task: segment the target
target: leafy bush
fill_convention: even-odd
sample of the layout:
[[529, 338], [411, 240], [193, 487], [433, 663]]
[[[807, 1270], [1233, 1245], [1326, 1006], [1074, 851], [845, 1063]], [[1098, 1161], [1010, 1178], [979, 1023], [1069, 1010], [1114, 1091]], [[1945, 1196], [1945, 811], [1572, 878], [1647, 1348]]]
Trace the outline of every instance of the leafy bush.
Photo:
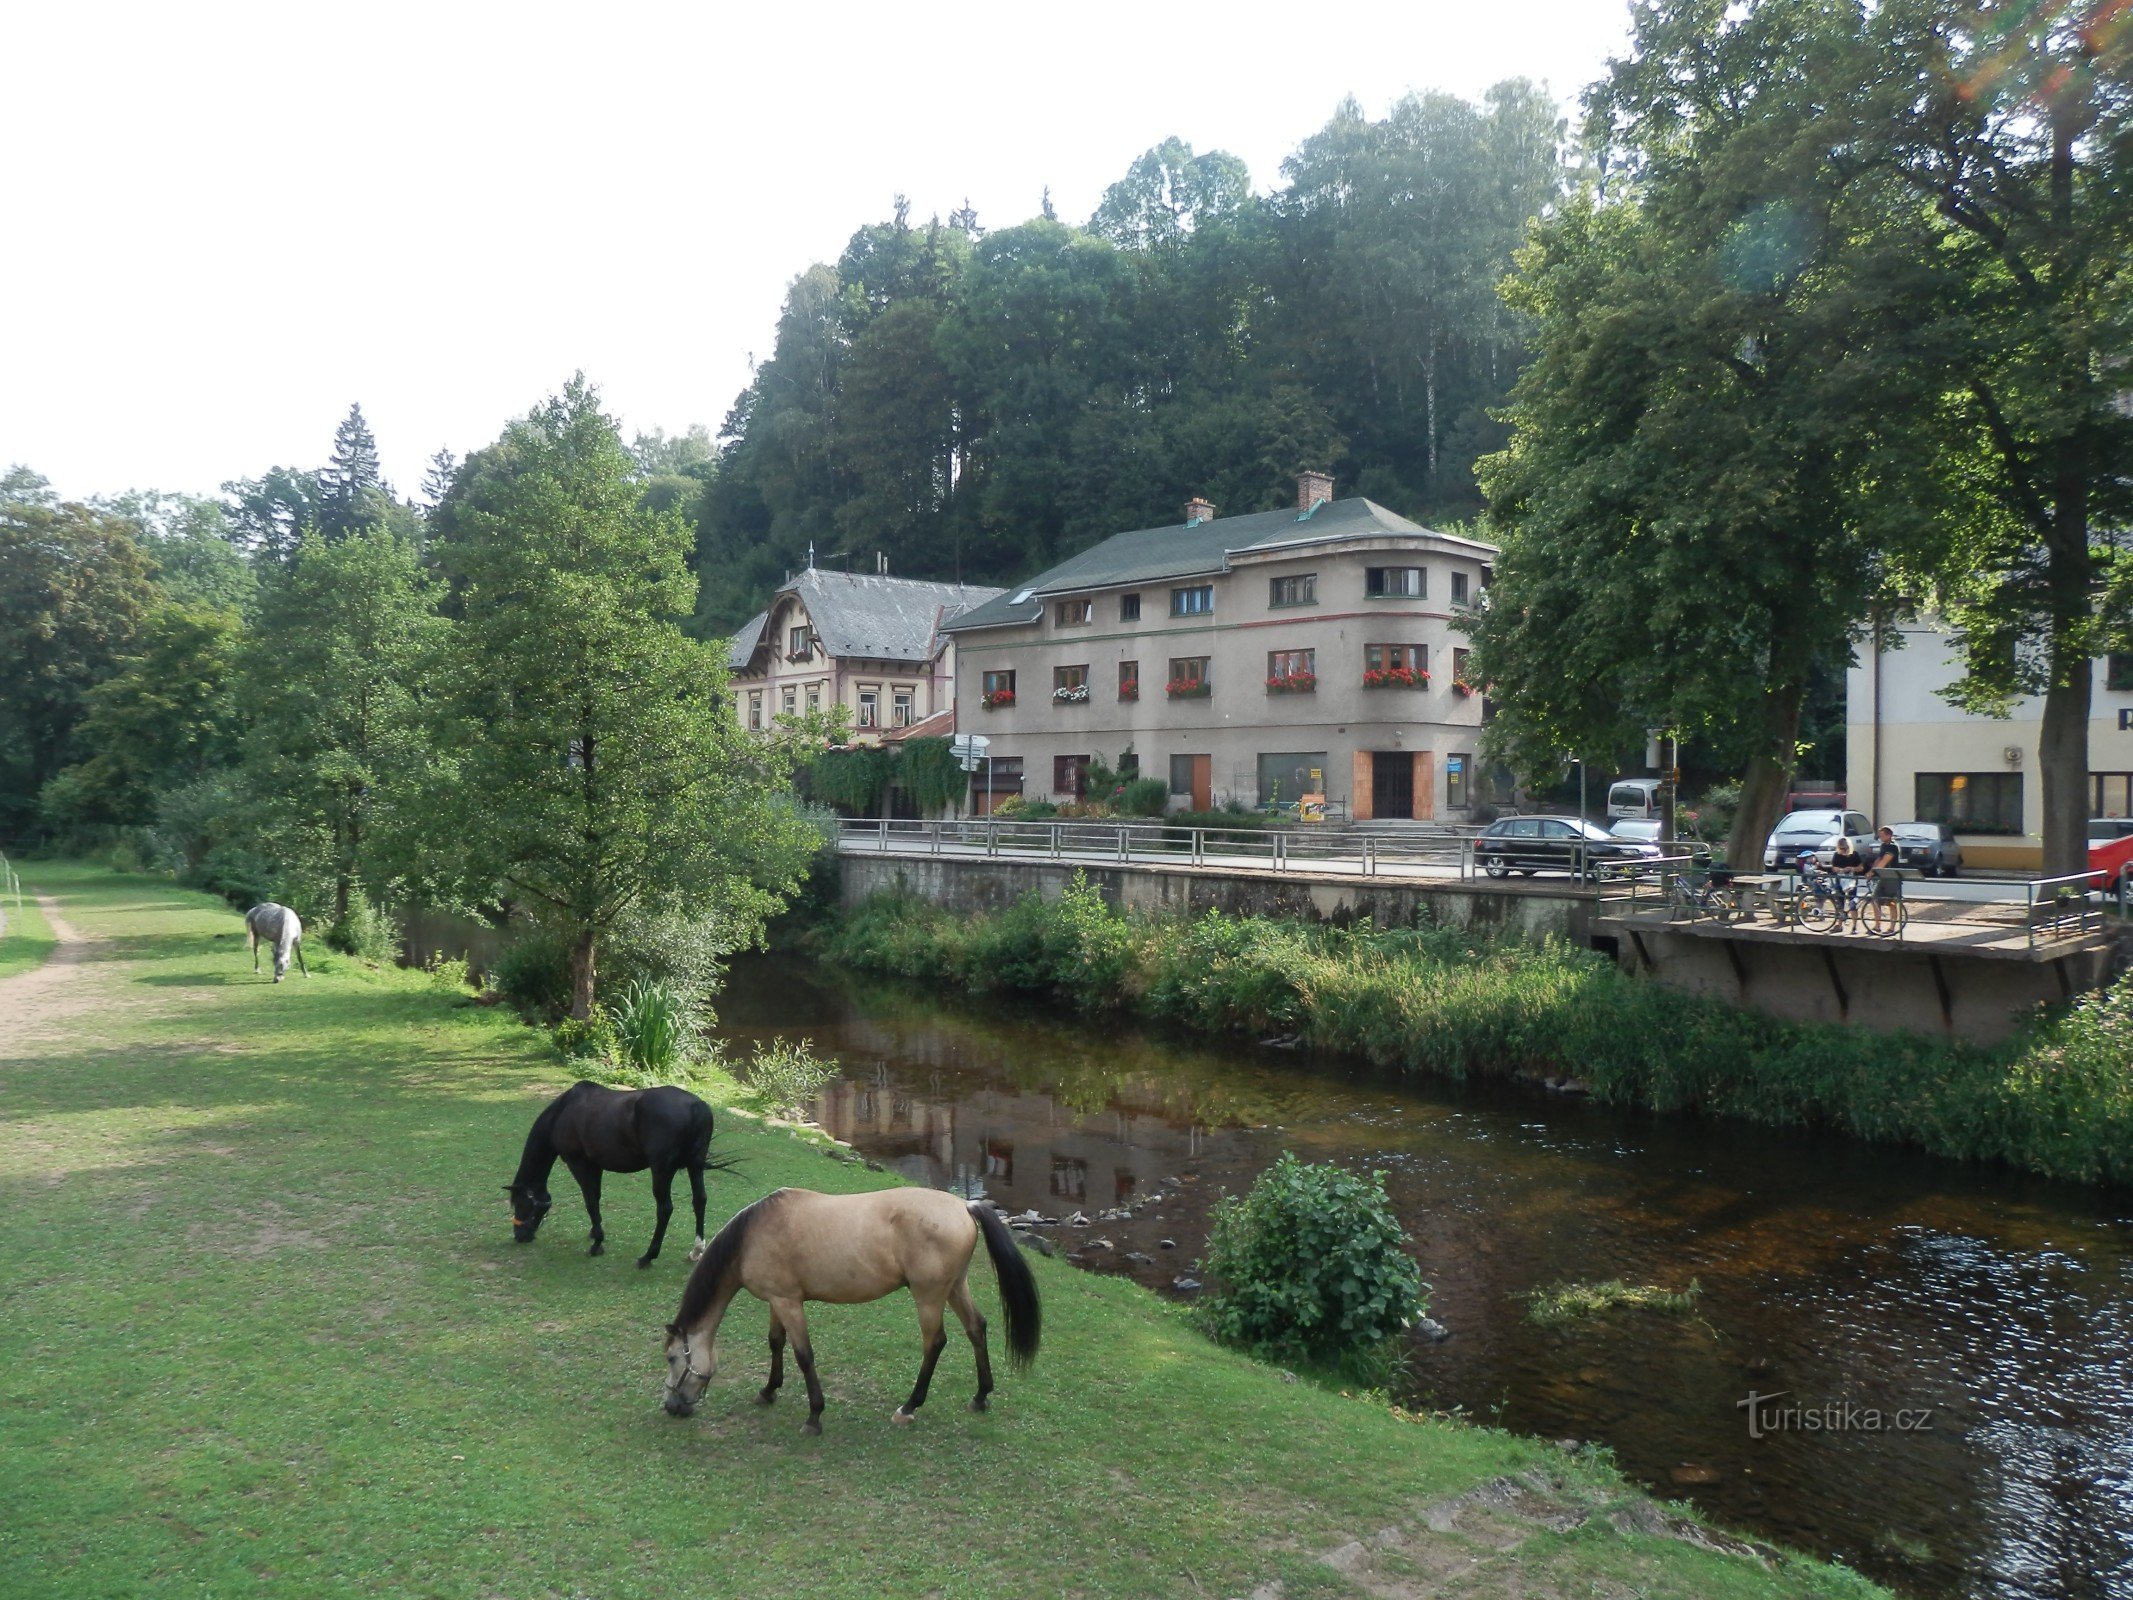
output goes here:
[[854, 746], [826, 750], [816, 755], [807, 768], [807, 788], [810, 798], [820, 804], [844, 808], [859, 816], [875, 816], [890, 779], [891, 756], [880, 747]]
[[492, 968], [491, 979], [496, 989], [519, 1010], [534, 1015], [555, 1015], [570, 1008], [572, 987], [570, 946], [566, 937], [557, 931], [537, 928], [524, 932], [503, 949]]
[[686, 1011], [671, 987], [663, 983], [639, 979], [626, 985], [610, 1013], [622, 1063], [647, 1074], [667, 1074], [686, 1057], [689, 1032]]
[[1218, 1291], [1201, 1309], [1210, 1331], [1224, 1341], [1270, 1356], [1298, 1356], [1335, 1365], [1402, 1334], [1426, 1309], [1423, 1285], [1379, 1173], [1366, 1178], [1329, 1164], [1307, 1164], [1285, 1151], [1244, 1196], [1225, 1196], [1214, 1208], [1204, 1265], [1218, 1281]]
[[432, 951], [424, 965], [424, 971], [439, 985], [449, 990], [462, 990], [471, 986], [474, 982], [468, 961], [462, 957], [447, 957], [442, 952]]
[[935, 815], [960, 800], [967, 791], [970, 777], [953, 752], [953, 739], [944, 736], [905, 739], [895, 765], [895, 780], [922, 815]]
[[1169, 788], [1165, 779], [1144, 777], [1131, 780], [1124, 785], [1117, 808], [1127, 816], [1154, 818], [1164, 815], [1169, 800]]
[[347, 914], [330, 925], [323, 939], [329, 948], [376, 965], [389, 964], [397, 958], [401, 945], [401, 928], [397, 921], [358, 890], [351, 895]]
[[621, 1053], [622, 1043], [613, 1019], [605, 1008], [596, 1003], [585, 1020], [567, 1016], [553, 1031], [552, 1040], [558, 1050], [566, 1059], [605, 1062], [617, 1059]]
[[808, 1039], [796, 1041], [778, 1040], [756, 1046], [746, 1071], [748, 1085], [765, 1109], [780, 1114], [793, 1113], [839, 1075], [836, 1065], [814, 1056]]

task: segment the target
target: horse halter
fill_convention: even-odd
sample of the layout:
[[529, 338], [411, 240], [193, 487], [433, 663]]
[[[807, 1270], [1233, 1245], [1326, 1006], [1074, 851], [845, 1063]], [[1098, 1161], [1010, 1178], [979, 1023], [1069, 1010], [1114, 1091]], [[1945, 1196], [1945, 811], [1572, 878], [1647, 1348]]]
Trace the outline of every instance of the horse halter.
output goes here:
[[682, 1336], [685, 1376], [707, 1384], [713, 1376], [714, 1372], [697, 1372], [693, 1365], [693, 1356], [691, 1350], [691, 1336], [685, 1332]]

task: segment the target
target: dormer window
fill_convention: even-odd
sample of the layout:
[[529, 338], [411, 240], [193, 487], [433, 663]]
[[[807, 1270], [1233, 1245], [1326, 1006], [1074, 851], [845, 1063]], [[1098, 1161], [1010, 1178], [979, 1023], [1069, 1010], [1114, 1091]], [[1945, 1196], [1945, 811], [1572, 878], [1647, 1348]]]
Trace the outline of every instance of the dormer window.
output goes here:
[[815, 644], [815, 634], [810, 625], [797, 625], [789, 629], [787, 659], [798, 662], [811, 659]]

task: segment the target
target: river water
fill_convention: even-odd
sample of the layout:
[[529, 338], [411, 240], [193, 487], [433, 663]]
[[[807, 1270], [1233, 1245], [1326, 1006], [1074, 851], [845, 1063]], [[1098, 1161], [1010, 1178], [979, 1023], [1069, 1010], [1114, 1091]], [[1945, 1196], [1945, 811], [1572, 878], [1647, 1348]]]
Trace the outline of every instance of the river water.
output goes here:
[[[2133, 1597], [2133, 1199], [1838, 1139], [1617, 1110], [1514, 1085], [1457, 1086], [1244, 1043], [1216, 1045], [1019, 1007], [941, 999], [902, 985], [854, 981], [782, 956], [737, 963], [720, 1012], [732, 1040], [806, 1036], [845, 1072], [815, 1107], [823, 1126], [905, 1177], [1092, 1225], [1045, 1230], [1084, 1267], [1129, 1275], [1164, 1293], [1195, 1269], [1213, 1199], [1247, 1185], [1282, 1150], [1384, 1171], [1449, 1339], [1415, 1341], [1404, 1398], [1536, 1436], [1605, 1445], [1633, 1478], [1735, 1526], [1842, 1561], [1914, 1596]], [[1623, 1309], [1561, 1327], [1535, 1326], [1521, 1296], [1546, 1285], [1610, 1279], [1702, 1291], [1690, 1317]]]

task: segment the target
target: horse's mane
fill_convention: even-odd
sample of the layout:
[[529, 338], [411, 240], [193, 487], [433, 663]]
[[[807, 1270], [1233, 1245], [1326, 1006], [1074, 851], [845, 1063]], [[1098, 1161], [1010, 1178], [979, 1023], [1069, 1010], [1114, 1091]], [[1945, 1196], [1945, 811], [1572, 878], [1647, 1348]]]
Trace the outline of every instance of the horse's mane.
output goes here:
[[693, 1327], [706, 1313], [731, 1274], [738, 1269], [741, 1250], [751, 1227], [779, 1203], [786, 1191], [781, 1189], [761, 1198], [734, 1215], [711, 1240], [686, 1285], [675, 1325], [686, 1330]]

